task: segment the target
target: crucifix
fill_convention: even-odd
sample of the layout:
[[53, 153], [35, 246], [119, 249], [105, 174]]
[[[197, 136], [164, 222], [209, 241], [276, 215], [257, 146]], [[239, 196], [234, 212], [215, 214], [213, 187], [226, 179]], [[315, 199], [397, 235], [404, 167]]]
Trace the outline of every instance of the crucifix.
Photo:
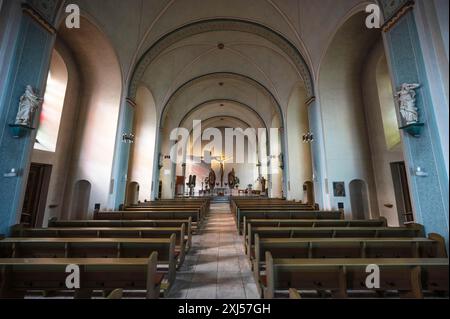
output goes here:
[[226, 158], [222, 155], [221, 157], [217, 157], [216, 160], [216, 161], [220, 163], [220, 170], [221, 184], [222, 189], [224, 185], [224, 171], [225, 167], [224, 166], [227, 161], [232, 158]]

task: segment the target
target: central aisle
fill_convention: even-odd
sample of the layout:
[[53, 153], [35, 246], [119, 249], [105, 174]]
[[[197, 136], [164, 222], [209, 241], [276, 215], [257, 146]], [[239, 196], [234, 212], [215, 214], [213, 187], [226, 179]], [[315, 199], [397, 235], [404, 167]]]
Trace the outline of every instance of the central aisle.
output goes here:
[[230, 211], [229, 204], [225, 203], [216, 204], [212, 203], [210, 213], [201, 232], [193, 238], [193, 246], [186, 258], [184, 265], [177, 274], [177, 279], [168, 297], [182, 299], [255, 299], [259, 298], [256, 285], [246, 255], [245, 257], [242, 241], [237, 232], [235, 223]]

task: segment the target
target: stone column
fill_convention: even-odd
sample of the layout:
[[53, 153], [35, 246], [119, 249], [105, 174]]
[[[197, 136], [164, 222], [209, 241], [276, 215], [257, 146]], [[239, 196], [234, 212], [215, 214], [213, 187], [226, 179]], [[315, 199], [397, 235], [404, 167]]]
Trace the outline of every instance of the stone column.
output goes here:
[[315, 97], [311, 97], [306, 103], [308, 110], [310, 131], [314, 136], [314, 140], [311, 144], [311, 153], [313, 168], [313, 177], [315, 197], [316, 202], [319, 204], [321, 209], [330, 209], [331, 207], [329, 197], [327, 193], [327, 176], [326, 167], [325, 146], [323, 133], [322, 118], [320, 106]]
[[[134, 120], [136, 103], [132, 99], [127, 98], [122, 105], [119, 116], [119, 120], [117, 133], [112, 177], [111, 180], [113, 187], [110, 198], [109, 208], [114, 209], [119, 209], [119, 206], [125, 202], [126, 191], [128, 182], [129, 165], [131, 152], [131, 142], [123, 137], [134, 135]], [[144, 137], [134, 137], [137, 138], [146, 138]]]
[[[403, 83], [417, 83], [421, 85], [416, 91], [417, 95], [417, 106], [419, 110], [420, 121], [424, 126], [419, 136], [413, 136], [403, 130], [402, 136], [405, 158], [408, 168], [409, 180], [416, 222], [425, 225], [427, 233], [438, 233], [444, 236], [448, 242], [449, 213], [448, 202], [449, 187], [445, 163], [435, 112], [437, 106], [433, 104], [430, 87], [432, 83], [426, 72], [424, 57], [418, 34], [418, 30], [414, 13], [416, 9], [414, 1], [393, 1], [383, 0], [382, 5], [385, 21], [383, 28], [383, 36], [391, 72], [393, 86], [397, 91]], [[419, 167], [426, 173], [423, 177], [415, 173]], [[400, 113], [397, 118], [401, 119]]]
[[[22, 138], [14, 138], [9, 125], [14, 124], [18, 109], [20, 98], [23, 94], [28, 84], [43, 98], [51, 59], [51, 54], [56, 36], [54, 25], [57, 13], [60, 7], [60, 1], [30, 1], [24, 3], [13, 1], [2, 4], [2, 10], [10, 10], [6, 23], [19, 26], [16, 32], [11, 32], [5, 35], [9, 39], [2, 39], [2, 46], [14, 42], [14, 55], [1, 57], [9, 60], [4, 62], [10, 64], [5, 79], [1, 82], [0, 119], [0, 177], [0, 225], [0, 233], [9, 234], [9, 227], [19, 222], [28, 176], [32, 152], [35, 140], [36, 130], [27, 132]], [[40, 113], [40, 108], [35, 115], [33, 127], [37, 126]], [[7, 175], [14, 169], [16, 173]]]

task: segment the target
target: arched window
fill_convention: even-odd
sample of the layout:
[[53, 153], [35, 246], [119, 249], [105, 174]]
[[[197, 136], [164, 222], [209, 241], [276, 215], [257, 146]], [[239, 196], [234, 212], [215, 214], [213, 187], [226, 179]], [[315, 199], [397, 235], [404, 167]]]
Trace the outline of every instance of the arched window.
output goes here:
[[38, 130], [34, 147], [35, 149], [48, 152], [55, 152], [56, 150], [62, 114], [68, 81], [68, 72], [64, 61], [58, 52], [54, 49], [52, 56], [50, 69], [48, 77], [44, 100], [40, 117], [39, 122]]

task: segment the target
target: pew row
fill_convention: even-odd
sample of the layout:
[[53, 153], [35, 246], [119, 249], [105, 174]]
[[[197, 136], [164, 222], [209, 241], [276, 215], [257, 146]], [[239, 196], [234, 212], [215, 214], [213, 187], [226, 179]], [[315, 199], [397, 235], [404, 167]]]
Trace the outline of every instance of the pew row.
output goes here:
[[306, 239], [274, 238], [260, 239], [258, 233], [255, 237], [255, 248], [252, 254], [252, 261], [254, 274], [257, 281], [260, 276], [260, 272], [264, 269], [266, 264], [265, 253], [270, 252], [275, 259], [291, 258], [298, 259], [305, 259], [362, 258], [378, 259], [379, 258], [387, 259], [391, 258], [447, 258], [447, 255], [444, 238], [436, 234], [430, 234], [428, 238], [342, 238], [326, 239], [322, 238], [312, 239]]
[[335, 227], [312, 228], [296, 227], [287, 227], [283, 228], [275, 227], [253, 227], [249, 225], [248, 230], [248, 234], [245, 248], [248, 256], [250, 257], [254, 244], [255, 235], [258, 234], [260, 239], [267, 238], [414, 238], [425, 237], [424, 229], [422, 225], [415, 224], [405, 228], [397, 227], [366, 227], [360, 228], [356, 227], [352, 228], [342, 227], [343, 228]]
[[13, 259], [0, 259], [0, 298], [23, 298], [31, 292], [44, 292], [49, 291], [62, 293], [71, 290], [66, 287], [66, 279], [68, 275], [65, 270], [68, 265], [76, 265], [80, 267], [81, 288], [70, 291], [75, 298], [91, 298], [93, 291], [113, 291], [120, 288], [126, 291], [144, 291], [147, 299], [158, 299], [160, 292], [160, 288], [164, 275], [157, 272], [158, 252], [153, 252], [148, 258], [129, 259], [125, 258], [104, 258], [98, 259], [94, 258], [84, 259], [61, 258]]
[[175, 238], [175, 242], [178, 260], [177, 265], [178, 267], [182, 265], [184, 261], [187, 249], [186, 247], [189, 240], [185, 235], [185, 228], [183, 224], [178, 228], [124, 228], [67, 228], [51, 228], [31, 229], [19, 227], [13, 229], [12, 236], [16, 238], [86, 238], [90, 240], [101, 239], [134, 239], [168, 239]]
[[191, 224], [192, 230], [196, 230], [200, 228], [203, 220], [203, 218], [198, 210], [181, 210], [177, 211], [169, 210], [170, 211], [162, 210], [156, 210], [152, 211], [127, 211], [105, 212], [95, 211], [93, 220], [98, 221], [147, 221], [170, 220], [186, 220], [191, 219]]
[[153, 252], [158, 252], [158, 270], [162, 273], [167, 273], [167, 281], [164, 285], [164, 291], [168, 292], [172, 286], [175, 280], [178, 254], [175, 250], [175, 235], [168, 239], [160, 238], [152, 239], [104, 238], [8, 238], [0, 241], [0, 258], [95, 258], [145, 258]]
[[246, 220], [255, 219], [267, 219], [284, 220], [282, 219], [290, 220], [294, 219], [311, 220], [344, 220], [344, 213], [341, 211], [320, 211], [286, 210], [281, 210], [277, 209], [273, 210], [265, 208], [258, 210], [243, 210], [239, 209], [235, 218], [238, 230], [243, 234], [244, 222], [244, 217]]
[[247, 217], [244, 217], [243, 227], [243, 234], [245, 239], [247, 236], [247, 231], [249, 223], [253, 227], [309, 227], [313, 228], [334, 227], [340, 227], [338, 228], [347, 227], [351, 228], [358, 227], [360, 228], [365, 227], [388, 227], [387, 219], [382, 218], [375, 220], [369, 220], [365, 221], [361, 220], [349, 221], [351, 220], [314, 220], [292, 219], [247, 219]]
[[[424, 298], [424, 293], [448, 294], [448, 259], [315, 259], [274, 259], [270, 252], [266, 252], [266, 275], [262, 276], [260, 281], [263, 285], [264, 298], [271, 299], [277, 297], [277, 293], [294, 289], [298, 291], [300, 297], [302, 292], [314, 291], [323, 296], [328, 290], [334, 298], [343, 298], [365, 296], [371, 292], [373, 297], [381, 295], [387, 291], [397, 291], [401, 297], [410, 298]], [[367, 289], [366, 280], [368, 275], [366, 271], [368, 265], [377, 265], [380, 269], [380, 289]]]
[[71, 221], [59, 221], [54, 219], [49, 221], [48, 228], [136, 228], [181, 228], [184, 224], [185, 230], [185, 236], [187, 236], [186, 249], [187, 253], [192, 246], [192, 219], [190, 218], [185, 220], [93, 220]]

